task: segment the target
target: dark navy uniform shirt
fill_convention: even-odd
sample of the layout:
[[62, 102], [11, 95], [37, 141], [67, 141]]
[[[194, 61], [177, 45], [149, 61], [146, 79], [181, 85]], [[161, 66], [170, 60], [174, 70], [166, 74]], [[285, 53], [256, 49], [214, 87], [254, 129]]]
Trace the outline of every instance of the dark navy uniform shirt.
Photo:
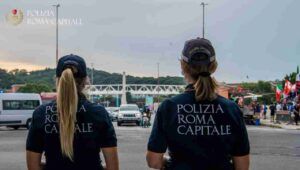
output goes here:
[[62, 155], [61, 150], [59, 136], [59, 128], [56, 102], [54, 102], [41, 106], [34, 111], [32, 120], [32, 124], [28, 134], [27, 140], [26, 149], [33, 152], [41, 153], [45, 152], [46, 162], [45, 170], [98, 170], [103, 169], [100, 158], [100, 148], [113, 147], [117, 146], [117, 141], [114, 128], [109, 118], [107, 111], [101, 106], [91, 103], [84, 99], [80, 99], [78, 106], [78, 110], [76, 115], [75, 132], [73, 145], [74, 151], [74, 161], [72, 162], [66, 157]]
[[223, 97], [219, 96], [214, 101], [209, 101], [197, 102], [194, 97], [195, 92], [191, 87], [193, 86], [187, 86], [190, 88], [187, 91], [170, 99], [166, 99], [158, 108], [148, 145], [148, 150], [157, 153], [165, 153], [167, 149], [171, 158], [170, 169], [183, 170], [226, 170], [233, 169], [232, 158], [234, 156], [241, 156], [248, 155], [250, 150], [248, 137], [243, 118], [242, 113], [238, 106], [233, 102]]

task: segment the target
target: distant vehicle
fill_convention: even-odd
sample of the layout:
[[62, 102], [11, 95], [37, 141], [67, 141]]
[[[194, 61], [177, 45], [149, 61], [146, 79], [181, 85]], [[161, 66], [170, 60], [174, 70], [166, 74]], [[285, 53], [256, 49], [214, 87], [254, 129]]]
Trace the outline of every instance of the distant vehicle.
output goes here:
[[116, 121], [118, 116], [119, 108], [117, 107], [106, 107], [107, 112], [108, 112], [110, 117], [112, 121]]
[[124, 123], [137, 123], [135, 124], [140, 125], [142, 118], [142, 116], [138, 106], [135, 104], [123, 104], [125, 105], [121, 105], [119, 111], [117, 121], [117, 125], [120, 126]]
[[142, 117], [142, 124], [141, 122], [142, 126], [142, 127], [147, 128], [150, 126], [150, 120], [146, 113], [144, 113]]
[[32, 115], [34, 110], [39, 106], [42, 104], [41, 98], [39, 94], [27, 93], [1, 93], [0, 96], [0, 126], [5, 126], [14, 128], [16, 131], [19, 127], [24, 126], [28, 129], [30, 128]]
[[253, 110], [252, 110], [247, 106], [245, 106], [241, 108], [242, 112], [243, 112], [243, 116], [246, 124], [250, 125], [254, 125], [255, 124], [254, 121], [254, 114]]

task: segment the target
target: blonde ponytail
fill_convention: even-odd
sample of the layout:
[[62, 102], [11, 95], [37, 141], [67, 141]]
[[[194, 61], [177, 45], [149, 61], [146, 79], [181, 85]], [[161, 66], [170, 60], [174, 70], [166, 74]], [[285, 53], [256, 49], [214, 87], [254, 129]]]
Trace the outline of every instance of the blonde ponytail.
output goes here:
[[195, 84], [194, 83], [195, 93], [195, 97], [197, 101], [210, 100], [210, 101], [216, 98], [216, 90], [218, 85], [217, 84], [215, 79], [209, 76], [210, 77], [205, 77], [199, 76]]
[[201, 76], [200, 73], [205, 72], [207, 72], [211, 74], [215, 72], [217, 68], [217, 61], [212, 62], [209, 66], [204, 65], [200, 66], [192, 66], [183, 61], [181, 61], [182, 70], [184, 74], [188, 74], [195, 82], [193, 86], [194, 86], [195, 92], [195, 99], [198, 101], [210, 100], [208, 101], [214, 100], [217, 96], [217, 91], [218, 85], [216, 80], [210, 76]]
[[59, 120], [59, 126], [60, 142], [62, 154], [67, 157], [71, 160], [73, 161], [73, 144], [75, 129], [76, 116], [78, 101], [78, 95], [76, 83], [72, 70], [69, 67], [62, 72], [61, 76], [58, 81], [57, 90], [57, 108]]

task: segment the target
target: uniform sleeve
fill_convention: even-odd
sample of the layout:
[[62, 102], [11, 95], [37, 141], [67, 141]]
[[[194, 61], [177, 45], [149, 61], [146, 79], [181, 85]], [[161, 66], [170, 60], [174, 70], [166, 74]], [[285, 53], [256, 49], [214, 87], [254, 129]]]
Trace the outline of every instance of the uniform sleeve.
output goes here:
[[250, 147], [247, 130], [245, 125], [243, 117], [243, 113], [242, 112], [238, 106], [235, 106], [235, 110], [237, 119], [236, 118], [237, 124], [235, 128], [235, 136], [236, 140], [233, 151], [233, 156], [244, 156], [249, 154], [250, 152]]
[[152, 130], [148, 143], [148, 150], [153, 152], [160, 153], [165, 153], [167, 148], [167, 143], [164, 129], [163, 128], [163, 114], [165, 114], [166, 110], [166, 102], [163, 102], [159, 107], [156, 114]]
[[114, 128], [112, 123], [106, 110], [104, 109], [103, 108], [104, 115], [105, 115], [101, 132], [100, 136], [100, 146], [101, 148], [110, 147], [116, 147], [117, 145], [117, 140]]
[[44, 149], [44, 132], [42, 126], [43, 122], [42, 115], [44, 115], [43, 111], [44, 110], [39, 107], [34, 112], [32, 118], [31, 126], [28, 133], [26, 145], [26, 150], [38, 153], [42, 153]]

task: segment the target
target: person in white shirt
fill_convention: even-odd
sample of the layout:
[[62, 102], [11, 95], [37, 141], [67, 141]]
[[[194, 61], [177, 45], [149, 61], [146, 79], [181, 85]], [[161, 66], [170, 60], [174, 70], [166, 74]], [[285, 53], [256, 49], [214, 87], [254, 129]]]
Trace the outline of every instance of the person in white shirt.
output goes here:
[[281, 109], [281, 104], [279, 103], [277, 103], [276, 108], [277, 111], [280, 111]]

